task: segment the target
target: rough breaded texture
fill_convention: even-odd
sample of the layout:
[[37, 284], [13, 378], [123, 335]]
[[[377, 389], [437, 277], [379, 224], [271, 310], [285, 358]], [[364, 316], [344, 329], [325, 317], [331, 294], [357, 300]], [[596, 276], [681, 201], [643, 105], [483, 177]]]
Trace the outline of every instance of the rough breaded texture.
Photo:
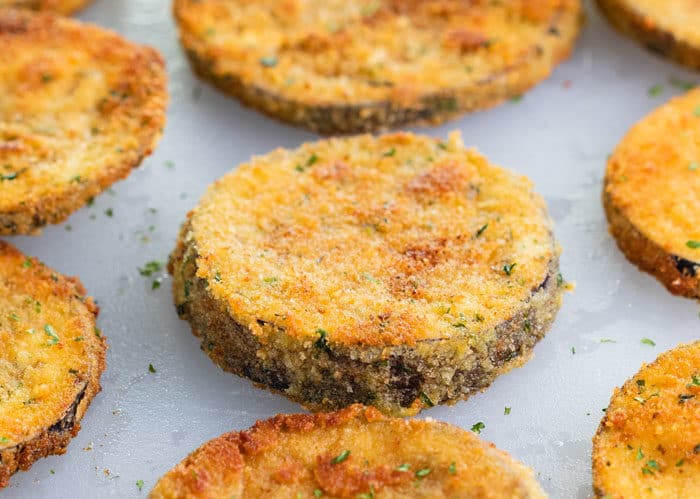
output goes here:
[[34, 233], [45, 224], [61, 222], [90, 199], [129, 174], [154, 147], [160, 136], [164, 125], [167, 96], [164, 62], [154, 49], [133, 44], [111, 32], [52, 14], [9, 9], [0, 11], [0, 132], [0, 234], [21, 234]]
[[339, 412], [313, 415], [280, 415], [257, 423], [248, 431], [227, 433], [205, 444], [159, 480], [149, 497], [153, 499], [258, 498], [326, 497], [331, 498], [430, 498], [439, 497], [542, 498], [546, 497], [530, 470], [493, 445], [483, 442], [473, 434], [447, 424], [433, 421], [386, 419], [375, 409], [355, 405]]
[[308, 143], [293, 151], [281, 149], [242, 165], [212, 185], [184, 225], [170, 264], [178, 310], [202, 339], [202, 347], [221, 367], [277, 390], [314, 410], [343, 407], [355, 401], [376, 406], [387, 413], [410, 414], [431, 403], [453, 402], [486, 387], [500, 373], [519, 364], [548, 329], [561, 303], [562, 288], [558, 268], [558, 250], [542, 198], [533, 193], [529, 180], [493, 166], [475, 152], [464, 149], [457, 133], [446, 142], [409, 133], [377, 137], [365, 136]]
[[106, 344], [96, 325], [97, 307], [76, 278], [65, 277], [48, 268], [36, 259], [27, 257], [11, 246], [0, 241], [0, 488], [7, 486], [11, 475], [19, 469], [26, 470], [37, 460], [48, 455], [64, 453], [71, 438], [77, 434], [84, 414], [91, 401], [100, 390], [100, 376], [105, 367]]
[[0, 0], [0, 8], [8, 7], [17, 8], [21, 8], [44, 11], [50, 11], [66, 15], [71, 14], [81, 9], [93, 1], [91, 0]]
[[662, 354], [651, 364], [642, 366], [641, 370], [620, 389], [616, 389], [593, 442], [593, 469], [594, 489], [597, 496], [611, 499], [664, 498], [686, 498], [697, 497], [700, 486], [700, 341], [691, 344], [683, 345]]
[[597, 0], [600, 9], [618, 30], [643, 44], [647, 48], [687, 66], [700, 69], [700, 4], [695, 0], [675, 0], [671, 1], [649, 0]]
[[324, 133], [371, 131], [415, 122], [435, 124], [469, 111], [490, 107], [522, 93], [549, 75], [555, 65], [570, 55], [582, 21], [582, 10], [579, 0], [512, 0], [504, 2], [445, 0], [366, 0], [358, 3], [339, 0], [268, 0], [253, 2], [238, 0], [174, 0], [174, 13], [179, 26], [181, 41], [197, 72], [226, 92], [276, 118]]
[[700, 269], [700, 89], [695, 89], [684, 95], [673, 99], [650, 114], [633, 127], [618, 146], [608, 161], [603, 198], [611, 232], [627, 257], [642, 269], [653, 274], [673, 293], [693, 298], [700, 297], [700, 283], [698, 273]]

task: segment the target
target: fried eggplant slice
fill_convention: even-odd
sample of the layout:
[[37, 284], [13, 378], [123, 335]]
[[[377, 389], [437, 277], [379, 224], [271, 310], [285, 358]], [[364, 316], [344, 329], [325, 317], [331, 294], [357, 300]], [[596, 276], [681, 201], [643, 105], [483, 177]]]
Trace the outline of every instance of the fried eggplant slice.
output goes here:
[[700, 69], [700, 4], [695, 0], [676, 0], [670, 1], [648, 0], [597, 0], [600, 9], [619, 31], [636, 40], [650, 50], [692, 68]]
[[593, 481], [596, 496], [612, 499], [628, 499], [696, 497], [700, 488], [700, 341], [691, 344], [683, 345], [662, 354], [651, 364], [643, 366], [635, 376], [614, 392], [610, 404], [593, 440]]
[[164, 125], [167, 96], [164, 62], [156, 50], [128, 42], [113, 32], [48, 13], [36, 13], [24, 10], [4, 9], [0, 11], [0, 167], [0, 234], [32, 234], [48, 223], [59, 223], [113, 183], [124, 178], [152, 151], [160, 136]]
[[0, 241], [0, 488], [8, 485], [10, 476], [19, 470], [27, 471], [36, 460], [52, 454], [63, 454], [72, 438], [78, 433], [81, 421], [89, 405], [100, 389], [100, 377], [105, 367], [106, 343], [96, 325], [97, 307], [78, 279], [63, 276], [44, 265], [36, 259], [27, 257], [11, 246]]
[[222, 368], [279, 392], [315, 411], [337, 409], [355, 403], [372, 404], [388, 414], [412, 414], [438, 403], [453, 403], [487, 387], [495, 377], [523, 363], [550, 326], [561, 304], [563, 286], [558, 271], [559, 250], [544, 203], [527, 179], [490, 164], [480, 154], [464, 148], [457, 133], [445, 141], [412, 134], [394, 134], [377, 138], [368, 135], [308, 143], [296, 150], [279, 150], [251, 160], [212, 185], [185, 222], [169, 264], [178, 311], [202, 340], [202, 349]]
[[377, 498], [487, 497], [517, 499], [546, 498], [531, 470], [491, 444], [482, 441], [472, 433], [442, 422], [385, 418], [376, 409], [355, 405], [337, 412], [312, 415], [280, 415], [257, 423], [248, 431], [227, 433], [203, 445], [160, 479], [150, 495], [150, 499], [257, 498], [321, 497], [330, 498]]
[[695, 89], [666, 103], [643, 119], [630, 130], [608, 160], [603, 197], [604, 204], [611, 232], [626, 257], [645, 271], [651, 273], [673, 293], [691, 298], [700, 298], [700, 89]]
[[174, 12], [183, 45], [197, 73], [227, 93], [273, 117], [326, 134], [371, 131], [413, 123], [436, 124], [468, 112], [490, 107], [523, 93], [548, 76], [555, 66], [571, 54], [582, 20], [580, 0], [509, 0], [505, 2], [449, 0], [368, 0], [357, 2], [338, 0], [269, 0], [253, 2], [240, 0], [174, 0]]

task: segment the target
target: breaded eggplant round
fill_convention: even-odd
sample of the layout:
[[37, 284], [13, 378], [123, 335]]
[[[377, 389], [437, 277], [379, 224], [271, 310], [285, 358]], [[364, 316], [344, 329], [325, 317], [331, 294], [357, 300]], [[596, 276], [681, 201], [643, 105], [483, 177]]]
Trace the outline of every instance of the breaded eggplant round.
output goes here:
[[673, 99], [643, 119], [631, 129], [608, 160], [603, 199], [611, 233], [628, 259], [660, 280], [672, 293], [692, 298], [700, 298], [700, 88]]
[[597, 0], [600, 9], [619, 31], [641, 43], [648, 49], [692, 68], [700, 69], [700, 4], [695, 0], [676, 0], [670, 1], [648, 0]]
[[342, 0], [270, 0], [255, 2], [236, 0], [174, 0], [174, 12], [183, 45], [197, 73], [227, 93], [273, 117], [323, 133], [351, 133], [383, 129], [411, 123], [436, 124], [468, 112], [491, 107], [511, 97], [518, 96], [548, 76], [555, 66], [571, 54], [583, 17], [580, 0], [510, 0], [505, 2], [449, 0], [367, 0], [353, 3]]
[[620, 389], [616, 389], [603, 419], [593, 440], [593, 483], [596, 496], [617, 499], [697, 497], [700, 490], [700, 341], [691, 344], [683, 345], [662, 354], [651, 364], [642, 366], [641, 370]]
[[222, 368], [277, 391], [315, 411], [341, 408], [356, 402], [374, 406], [389, 414], [411, 414], [437, 403], [453, 403], [487, 387], [495, 377], [521, 364], [550, 326], [561, 303], [563, 289], [558, 271], [558, 250], [543, 200], [532, 191], [531, 181], [490, 164], [474, 151], [465, 150], [457, 133], [446, 142], [411, 134], [394, 134], [376, 138], [368, 135], [308, 143], [296, 150], [279, 150], [253, 159], [213, 184], [186, 220], [168, 266], [174, 278], [174, 296], [179, 314], [190, 322], [194, 333], [201, 338], [203, 350]]
[[61, 14], [68, 15], [73, 13], [83, 8], [93, 0], [0, 0], [0, 8], [8, 7], [15, 8], [21, 8], [42, 11], [49, 11]]
[[385, 418], [376, 409], [354, 405], [338, 412], [309, 415], [304, 414], [280, 415], [257, 423], [247, 431], [227, 433], [203, 445], [160, 479], [150, 494], [150, 499], [206, 498], [284, 498], [301, 497], [350, 498], [426, 498], [445, 497], [546, 498], [531, 470], [491, 444], [482, 441], [472, 433], [442, 422]]
[[0, 234], [34, 234], [47, 223], [59, 223], [113, 183], [125, 177], [152, 151], [160, 136], [164, 125], [167, 96], [164, 63], [160, 55], [153, 49], [131, 43], [112, 32], [52, 14], [9, 9], [0, 11], [0, 167]]
[[62, 276], [35, 259], [26, 257], [15, 248], [0, 241], [0, 488], [8, 485], [10, 476], [19, 470], [28, 470], [36, 460], [52, 454], [63, 454], [72, 438], [78, 433], [81, 421], [92, 400], [100, 390], [100, 377], [105, 367], [106, 344], [96, 325], [98, 309], [78, 279]]

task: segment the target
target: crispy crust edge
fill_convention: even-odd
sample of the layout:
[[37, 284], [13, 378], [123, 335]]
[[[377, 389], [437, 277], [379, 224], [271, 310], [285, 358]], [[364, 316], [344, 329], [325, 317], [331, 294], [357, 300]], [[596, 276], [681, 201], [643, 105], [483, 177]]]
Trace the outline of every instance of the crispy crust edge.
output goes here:
[[505, 71], [455, 91], [442, 91], [421, 96], [412, 104], [389, 100], [349, 106], [341, 103], [329, 105], [309, 104], [284, 98], [256, 85], [247, 85], [235, 75], [218, 73], [212, 69], [216, 64], [197, 51], [196, 44], [181, 27], [179, 12], [183, 0], [174, 0], [173, 11], [178, 27], [180, 41], [195, 72], [202, 79], [208, 81], [225, 93], [238, 98], [242, 103], [271, 117], [325, 135], [377, 132], [410, 124], [426, 126], [437, 125], [455, 118], [463, 114], [493, 107], [512, 97], [521, 95], [549, 76], [556, 65], [569, 58], [586, 17], [579, 3], [577, 12], [570, 15], [565, 11], [560, 11], [543, 36], [554, 37], [556, 41], [546, 43], [552, 45], [547, 52], [540, 44], [526, 58]]
[[67, 2], [60, 0], [35, 0], [34, 4], [28, 6], [16, 5], [10, 4], [6, 6], [0, 6], [0, 9], [5, 8], [23, 8], [38, 11], [48, 11], [58, 13], [64, 15], [72, 15], [82, 10], [94, 2], [91, 0], [70, 0]]
[[[419, 341], [416, 345], [406, 345], [373, 347], [332, 344], [326, 349], [318, 348], [310, 338], [293, 338], [280, 331], [265, 338], [259, 338], [244, 324], [231, 315], [226, 304], [219, 301], [210, 293], [207, 281], [196, 276], [198, 255], [194, 235], [190, 227], [192, 211], [187, 222], [183, 225], [177, 245], [170, 257], [168, 268], [173, 278], [173, 294], [179, 316], [190, 323], [194, 335], [201, 338], [201, 349], [224, 370], [249, 379], [259, 386], [282, 394], [312, 411], [337, 410], [355, 403], [371, 405], [390, 416], [410, 416], [436, 404], [453, 404], [485, 389], [500, 375], [524, 364], [530, 356], [534, 346], [549, 330], [561, 305], [564, 290], [558, 279], [558, 252], [551, 260], [546, 278], [517, 313], [509, 320], [483, 333], [493, 339], [474, 352], [467, 347], [468, 339], [462, 337], [440, 340]], [[449, 371], [449, 382], [444, 376]]]
[[610, 187], [609, 180], [606, 175], [602, 199], [605, 211], [609, 224], [609, 231], [616, 241], [619, 248], [630, 262], [634, 263], [640, 269], [652, 275], [666, 287], [672, 294], [695, 299], [700, 299], [700, 263], [690, 261], [667, 252], [641, 232], [626, 216], [624, 210], [615, 204], [609, 191]]
[[[64, 454], [71, 439], [77, 435], [80, 429], [80, 423], [92, 400], [101, 391], [100, 378], [106, 367], [106, 356], [107, 344], [103, 335], [98, 336], [91, 330], [84, 336], [90, 339], [93, 346], [91, 358], [93, 364], [83, 387], [74, 401], [57, 421], [48, 428], [44, 428], [37, 434], [13, 447], [0, 449], [0, 490], [8, 485], [10, 477], [18, 471], [27, 471], [35, 462], [44, 457]], [[52, 286], [66, 288], [74, 296], [82, 302], [93, 320], [93, 328], [100, 310], [91, 297], [87, 296], [82, 282], [76, 277], [67, 277], [54, 272], [58, 280]], [[18, 249], [0, 240], [0, 253], [22, 254]], [[36, 268], [41, 262], [32, 258]]]
[[138, 148], [122, 155], [119, 159], [106, 164], [99, 170], [99, 174], [80, 183], [71, 183], [63, 191], [47, 196], [18, 203], [14, 209], [0, 212], [0, 235], [39, 235], [44, 225], [62, 223], [72, 214], [116, 182], [125, 178], [148, 156], [152, 153], [159, 141], [164, 127], [168, 96], [165, 62], [161, 54], [154, 48], [133, 44], [114, 32], [88, 24], [84, 24], [48, 13], [23, 13], [17, 10], [7, 10], [22, 19], [29, 19], [27, 30], [41, 29], [45, 24], [58, 25], [65, 29], [86, 29], [99, 33], [101, 37], [109, 37], [121, 43], [130, 45], [138, 55], [138, 65], [132, 68], [132, 72], [141, 80], [139, 87], [149, 89], [147, 97], [138, 99], [134, 106], [142, 124], [138, 131], [139, 144]]
[[692, 45], [683, 40], [679, 39], [671, 32], [662, 30], [639, 13], [624, 0], [596, 0], [599, 9], [618, 31], [638, 42], [651, 51], [686, 66], [696, 69], [700, 69], [700, 47]]

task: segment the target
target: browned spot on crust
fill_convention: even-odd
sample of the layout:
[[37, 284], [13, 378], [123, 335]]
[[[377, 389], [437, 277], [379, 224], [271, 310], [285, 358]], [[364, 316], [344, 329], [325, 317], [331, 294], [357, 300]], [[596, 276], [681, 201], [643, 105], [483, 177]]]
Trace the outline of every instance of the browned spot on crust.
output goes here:
[[448, 194], [461, 193], [465, 191], [469, 185], [472, 173], [466, 166], [453, 161], [437, 164], [429, 171], [421, 174], [411, 180], [406, 187], [407, 192], [420, 198], [428, 200]]
[[478, 32], [462, 29], [459, 29], [448, 32], [445, 36], [443, 44], [447, 47], [455, 48], [462, 53], [468, 52], [484, 46], [488, 39], [486, 36]]
[[380, 491], [386, 486], [398, 485], [402, 483], [410, 482], [413, 478], [411, 474], [391, 469], [386, 466], [379, 466], [372, 469], [355, 465], [353, 456], [349, 456], [344, 462], [337, 464], [331, 462], [337, 456], [322, 455], [317, 457], [317, 464], [314, 470], [315, 477], [322, 489], [332, 496], [345, 499], [354, 498], [359, 494], [369, 490]]

